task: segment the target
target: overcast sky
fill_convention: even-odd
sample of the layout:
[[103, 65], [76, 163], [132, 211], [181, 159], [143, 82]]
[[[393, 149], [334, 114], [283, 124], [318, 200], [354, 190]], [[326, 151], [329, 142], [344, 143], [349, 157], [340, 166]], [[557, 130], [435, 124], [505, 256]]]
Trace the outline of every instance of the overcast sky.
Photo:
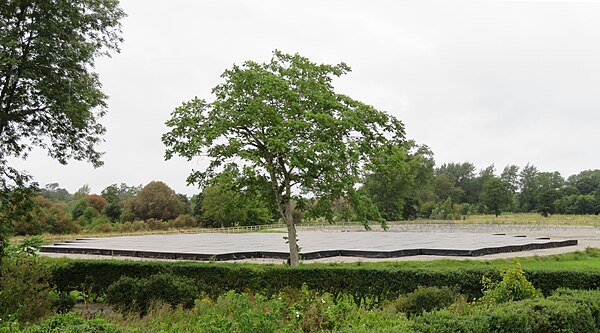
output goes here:
[[558, 171], [565, 177], [583, 170], [600, 168], [600, 3], [595, 1], [368, 1], [191, 1], [150, 1], [122, 0], [121, 4], [128, 16], [123, 22], [122, 53], [98, 60], [96, 69], [100, 76], [104, 91], [110, 96], [108, 114], [101, 121], [108, 129], [100, 149], [105, 152], [103, 168], [95, 169], [90, 164], [74, 162], [64, 167], [39, 150], [18, 166], [32, 174], [41, 185], [55, 181], [72, 192], [87, 183], [97, 193], [112, 183], [145, 184], [153, 180], [162, 180], [180, 193], [195, 194], [199, 189], [186, 187], [185, 180], [191, 169], [204, 165], [200, 159], [190, 162], [180, 159], [164, 162], [164, 147], [159, 137], [168, 130], [164, 124], [175, 107], [195, 96], [211, 100], [210, 89], [220, 82], [220, 74], [235, 63], [240, 64], [247, 60], [268, 61], [274, 49], [303, 55], [318, 63], [348, 63], [353, 71], [333, 83], [338, 91], [396, 116], [404, 122], [408, 137], [432, 148], [437, 163], [470, 161], [480, 169], [494, 163], [498, 172], [507, 164], [533, 164], [543, 171]]

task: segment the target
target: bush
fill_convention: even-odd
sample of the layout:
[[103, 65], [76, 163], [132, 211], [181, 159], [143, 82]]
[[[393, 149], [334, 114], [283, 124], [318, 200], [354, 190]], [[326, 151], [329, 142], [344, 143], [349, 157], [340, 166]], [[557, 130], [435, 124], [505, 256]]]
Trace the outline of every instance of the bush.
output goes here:
[[2, 271], [0, 277], [0, 319], [4, 321], [15, 318], [22, 322], [33, 322], [45, 317], [51, 312], [50, 281], [52, 272], [43, 261], [36, 257], [18, 257], [14, 258], [4, 258], [2, 261]]
[[140, 278], [123, 277], [109, 287], [107, 291], [106, 300], [110, 304], [114, 305], [117, 310], [123, 312], [136, 311], [145, 314], [153, 302], [164, 302], [174, 307], [180, 305], [187, 308], [191, 308], [198, 294], [193, 280], [170, 274], [163, 273], [150, 276], [148, 279]]
[[125, 329], [120, 328], [101, 319], [94, 319], [88, 320], [81, 318], [78, 314], [72, 313], [60, 314], [52, 316], [38, 324], [23, 330], [20, 332], [27, 333], [45, 333], [50, 332], [73, 333], [118, 333], [125, 332]]
[[[382, 300], [392, 300], [403, 294], [414, 291], [419, 286], [452, 287], [456, 292], [464, 295], [470, 300], [481, 297], [482, 277], [486, 276], [492, 280], [500, 280], [500, 272], [487, 268], [456, 269], [442, 268], [429, 268], [425, 269], [407, 268], [401, 265], [382, 267], [335, 265], [306, 265], [295, 268], [274, 265], [262, 266], [254, 266], [192, 262], [174, 262], [103, 260], [86, 261], [82, 260], [71, 260], [55, 265], [53, 277], [58, 289], [63, 291], [92, 289], [93, 293], [104, 293], [108, 286], [123, 276], [144, 277], [159, 273], [170, 273], [193, 279], [200, 290], [216, 297], [230, 290], [241, 291], [249, 290], [269, 296], [278, 294], [284, 287], [300, 288], [304, 283], [311, 289], [332, 294], [347, 293], [359, 300], [366, 297], [375, 297]], [[583, 270], [556, 270], [530, 269], [525, 273], [533, 285], [548, 295], [560, 287], [575, 289], [600, 289], [600, 273], [597, 269]]]
[[487, 333], [491, 331], [488, 328], [488, 318], [483, 315], [472, 314], [464, 315], [458, 315], [448, 310], [441, 310], [437, 311], [424, 313], [420, 316], [414, 318], [413, 327], [412, 327], [416, 332], [429, 333], [454, 333], [458, 332], [465, 333]]
[[[597, 332], [595, 321], [591, 313], [590, 309], [581, 304], [572, 302], [548, 299], [537, 299], [533, 300], [526, 300], [518, 302], [511, 302], [505, 303], [497, 309], [492, 310], [491, 317], [495, 319], [500, 318], [499, 314], [504, 314], [504, 320], [490, 321], [490, 331], [501, 332], [499, 331], [544, 333], [547, 332]], [[507, 330], [510, 326], [514, 330]]]
[[134, 231], [142, 231], [149, 230], [149, 228], [147, 224], [143, 221], [141, 221], [137, 220], [139, 221], [134, 221], [131, 225], [131, 230]]
[[169, 227], [169, 223], [165, 221], [158, 219], [151, 218], [146, 221], [146, 223], [147, 225], [150, 230], [167, 230]]
[[112, 225], [108, 223], [104, 223], [95, 227], [95, 231], [102, 233], [106, 233], [114, 231], [113, 230]]
[[482, 283], [485, 288], [482, 290], [483, 296], [480, 300], [485, 303], [495, 304], [539, 297], [542, 297], [542, 293], [534, 287], [532, 283], [527, 280], [519, 264], [513, 269], [506, 270], [501, 273], [501, 281], [495, 282], [484, 276], [482, 279]]
[[177, 228], [186, 228], [197, 227], [199, 224], [197, 220], [193, 216], [186, 214], [181, 214], [183, 215], [179, 215], [176, 219], [171, 222], [171, 226]]
[[595, 324], [598, 329], [600, 329], [600, 290], [573, 290], [561, 288], [553, 292], [552, 295], [547, 299], [574, 303], [582, 305], [586, 308], [589, 309], [591, 314], [595, 320]]
[[430, 312], [428, 311], [437, 310], [449, 306], [455, 302], [459, 295], [450, 288], [446, 287], [438, 288], [440, 287], [425, 287], [419, 286], [415, 291], [399, 297], [394, 303], [397, 311], [403, 312], [409, 315], [419, 315], [425, 311]]

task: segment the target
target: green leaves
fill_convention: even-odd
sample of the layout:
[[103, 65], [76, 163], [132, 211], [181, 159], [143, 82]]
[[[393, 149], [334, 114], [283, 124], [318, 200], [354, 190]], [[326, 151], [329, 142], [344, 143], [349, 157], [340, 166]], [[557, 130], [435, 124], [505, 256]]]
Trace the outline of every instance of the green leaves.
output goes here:
[[314, 200], [312, 205], [305, 205], [300, 200], [299, 205], [318, 211], [321, 216], [332, 217], [332, 202], [337, 199], [352, 196], [350, 201], [361, 204], [357, 211], [364, 217], [374, 206], [356, 198], [354, 188], [360, 178], [364, 166], [376, 150], [392, 141], [400, 144], [404, 138], [404, 129], [401, 122], [370, 106], [335, 92], [331, 83], [333, 79], [348, 72], [350, 68], [342, 63], [336, 65], [316, 64], [297, 54], [291, 55], [275, 50], [269, 63], [246, 62], [241, 66], [235, 65], [222, 74], [224, 81], [213, 89], [214, 100], [210, 103], [196, 98], [178, 107], [167, 122], [170, 131], [163, 135], [167, 160], [177, 154], [190, 159], [199, 156], [210, 163], [204, 171], [194, 171], [188, 178], [189, 182], [205, 185], [225, 165], [232, 163], [252, 168], [257, 174], [269, 180], [274, 194], [273, 198], [281, 216], [288, 227], [292, 265], [297, 265], [296, 246], [292, 215], [292, 194], [299, 193]]

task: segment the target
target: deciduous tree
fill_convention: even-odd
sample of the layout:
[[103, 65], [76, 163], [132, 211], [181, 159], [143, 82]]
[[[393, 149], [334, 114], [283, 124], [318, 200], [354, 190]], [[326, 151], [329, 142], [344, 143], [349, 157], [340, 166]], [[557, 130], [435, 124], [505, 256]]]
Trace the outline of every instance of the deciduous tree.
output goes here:
[[272, 60], [266, 63], [247, 61], [242, 66], [235, 65], [222, 75], [224, 82], [213, 89], [214, 102], [196, 98], [176, 108], [167, 124], [171, 130], [162, 137], [167, 148], [166, 159], [179, 155], [191, 159], [202, 156], [211, 162], [207, 169], [193, 172], [188, 178], [189, 183], [203, 183], [225, 163], [236, 161], [240, 164], [250, 166], [270, 181], [280, 215], [287, 226], [291, 264], [298, 265], [299, 255], [295, 225], [293, 219], [293, 202], [303, 203], [297, 193], [304, 193], [315, 198], [314, 208], [321, 208], [325, 216], [331, 217], [331, 201], [347, 195], [352, 197], [355, 185], [361, 174], [361, 169], [371, 154], [391, 141], [401, 143], [404, 137], [404, 129], [400, 121], [370, 106], [334, 91], [332, 80], [351, 71], [343, 62], [337, 65], [317, 64], [299, 55], [290, 55], [275, 51]]
[[27, 205], [26, 187], [34, 185], [30, 177], [8, 164], [8, 158], [26, 158], [33, 147], [40, 147], [61, 163], [65, 163], [70, 159], [90, 161], [94, 166], [101, 166], [101, 153], [95, 149], [106, 129], [97, 121], [105, 112], [107, 96], [101, 91], [98, 75], [93, 72], [94, 61], [99, 56], [118, 50], [120, 41], [120, 20], [124, 15], [116, 0], [82, 0], [78, 1], [28, 0], [4, 0], [0, 5], [0, 222], [0, 256], [6, 235], [3, 231], [10, 223], [11, 215], [22, 210], [14, 205]]
[[489, 211], [493, 213], [498, 217], [503, 210], [509, 207], [512, 201], [512, 197], [510, 189], [510, 184], [502, 179], [495, 177], [491, 177], [484, 183], [483, 188], [481, 195], [481, 202], [487, 209]]
[[165, 220], [170, 220], [185, 212], [185, 205], [184, 203], [174, 190], [164, 183], [159, 181], [153, 181], [142, 188], [134, 199], [132, 205], [132, 209], [136, 216], [142, 219], [149, 219], [151, 218]]

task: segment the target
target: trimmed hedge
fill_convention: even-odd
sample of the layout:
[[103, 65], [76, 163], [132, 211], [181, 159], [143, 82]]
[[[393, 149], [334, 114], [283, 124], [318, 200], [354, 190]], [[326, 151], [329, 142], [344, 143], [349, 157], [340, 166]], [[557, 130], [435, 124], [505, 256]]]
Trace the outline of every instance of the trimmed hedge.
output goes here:
[[[477, 269], [426, 269], [404, 268], [397, 266], [370, 268], [362, 266], [310, 265], [293, 268], [281, 265], [227, 265], [211, 263], [179, 262], [175, 263], [167, 262], [112, 260], [70, 260], [58, 262], [53, 268], [53, 281], [59, 291], [82, 290], [90, 290], [96, 293], [105, 293], [109, 286], [123, 276], [138, 278], [146, 278], [157, 273], [168, 273], [185, 277], [194, 280], [199, 290], [213, 296], [217, 296], [230, 290], [259, 292], [265, 295], [272, 295], [287, 287], [299, 288], [305, 283], [310, 289], [335, 294], [344, 293], [352, 295], [357, 298], [370, 297], [382, 299], [393, 299], [402, 294], [412, 292], [420, 286], [450, 287], [471, 299], [481, 297], [481, 280], [484, 275], [494, 279], [499, 279], [499, 271], [485, 268]], [[586, 271], [525, 270], [526, 278], [547, 295], [559, 288], [582, 289], [600, 289], [600, 270]]]

